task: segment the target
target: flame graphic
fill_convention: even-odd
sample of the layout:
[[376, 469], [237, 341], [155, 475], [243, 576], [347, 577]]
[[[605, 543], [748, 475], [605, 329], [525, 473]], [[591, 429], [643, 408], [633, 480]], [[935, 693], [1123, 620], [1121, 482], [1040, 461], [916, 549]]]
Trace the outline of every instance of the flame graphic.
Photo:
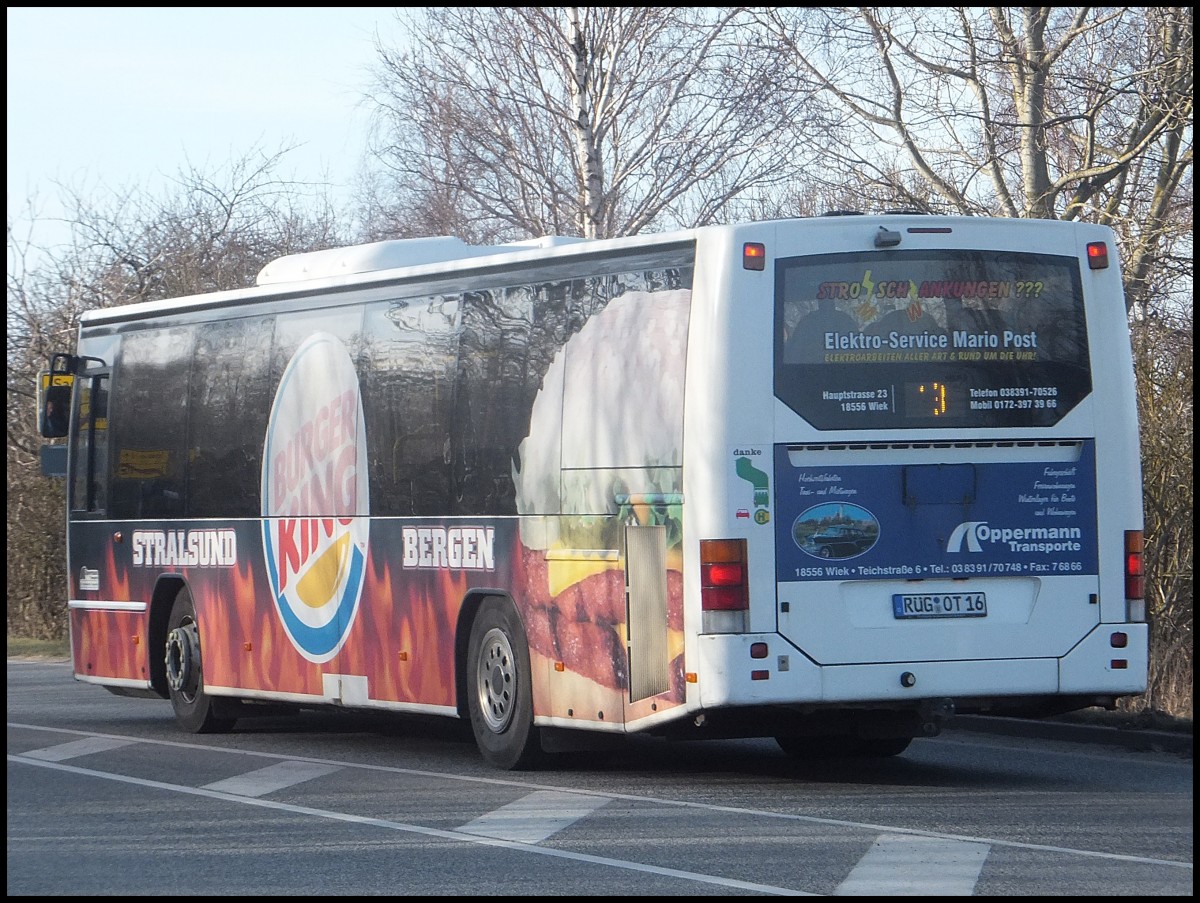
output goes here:
[[[517, 539], [497, 549], [495, 573], [403, 568], [392, 552], [400, 546], [386, 530], [373, 527], [360, 609], [345, 645], [333, 660], [319, 665], [308, 661], [292, 646], [275, 607], [258, 539], [261, 521], [237, 522], [238, 561], [233, 567], [185, 567], [178, 573], [190, 585], [200, 627], [205, 679], [209, 686], [322, 698], [325, 673], [365, 677], [371, 701], [455, 707], [455, 651], [461, 602], [473, 587], [510, 587], [528, 636], [536, 714], [565, 717], [603, 710], [609, 720], [620, 721], [628, 686], [623, 570], [609, 566], [581, 567], [572, 583], [561, 569], [552, 574], [543, 550], [526, 549]], [[71, 610], [72, 639], [77, 673], [92, 676], [146, 680], [151, 655], [162, 656], [161, 648], [149, 648], [149, 613]], [[129, 567], [125, 547], [107, 543], [100, 591], [79, 594], [84, 598], [151, 601], [158, 571]], [[658, 708], [682, 702], [682, 575], [673, 568], [668, 571], [668, 648], [672, 663], [671, 690], [657, 698]], [[322, 580], [340, 579], [350, 542], [327, 551]]]
[[[108, 677], [141, 680], [148, 679], [146, 637], [147, 614], [140, 612], [71, 609], [69, 613], [74, 673], [91, 677]], [[75, 584], [75, 598], [85, 599], [127, 601], [133, 599], [130, 576], [124, 564], [118, 564], [116, 552], [117, 546], [107, 529], [98, 535], [87, 538], [104, 543], [103, 564], [100, 568], [101, 581], [99, 591], [81, 591]], [[137, 598], [149, 599], [149, 594], [139, 594]], [[72, 581], [77, 580], [78, 572], [70, 576]]]

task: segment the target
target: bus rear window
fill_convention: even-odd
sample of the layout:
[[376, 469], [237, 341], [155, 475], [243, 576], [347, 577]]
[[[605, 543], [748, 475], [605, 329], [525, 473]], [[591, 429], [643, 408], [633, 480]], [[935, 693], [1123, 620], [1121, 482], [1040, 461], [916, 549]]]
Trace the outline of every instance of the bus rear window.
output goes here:
[[947, 426], [962, 427], [1048, 426], [1057, 422], [1092, 390], [1079, 262], [1071, 257], [991, 251], [941, 250], [834, 254], [783, 259], [777, 263], [775, 318], [775, 395], [818, 429], [892, 429]]

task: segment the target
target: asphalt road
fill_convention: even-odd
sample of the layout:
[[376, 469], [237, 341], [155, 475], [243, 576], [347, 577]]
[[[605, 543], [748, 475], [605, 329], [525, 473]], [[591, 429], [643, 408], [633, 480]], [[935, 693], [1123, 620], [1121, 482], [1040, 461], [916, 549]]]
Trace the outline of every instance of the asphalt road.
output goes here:
[[484, 766], [467, 733], [453, 723], [329, 714], [264, 720], [232, 734], [197, 736], [179, 732], [166, 702], [120, 698], [71, 679], [68, 665], [8, 663], [8, 894], [114, 894], [761, 895], [765, 894], [1192, 895], [1192, 766], [1186, 753], [955, 729], [914, 743], [901, 757], [869, 765], [795, 763], [769, 741], [685, 743], [640, 740], [604, 757], [571, 756], [537, 772], [499, 772]]
[[1137, 718], [1114, 716], [1109, 724], [1097, 723], [1082, 723], [1059, 719], [1044, 719], [1038, 720], [962, 715], [951, 721], [951, 732], [961, 731], [1043, 739], [1147, 751], [1158, 751], [1191, 758], [1193, 754], [1193, 736], [1190, 726], [1181, 722], [1177, 730], [1156, 730], [1143, 728]]

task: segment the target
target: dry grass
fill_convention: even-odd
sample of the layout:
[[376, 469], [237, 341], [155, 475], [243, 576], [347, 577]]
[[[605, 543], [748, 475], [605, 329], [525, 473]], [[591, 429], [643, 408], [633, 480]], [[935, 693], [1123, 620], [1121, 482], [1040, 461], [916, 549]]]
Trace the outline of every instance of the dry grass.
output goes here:
[[67, 640], [48, 640], [21, 638], [8, 635], [7, 640], [7, 657], [15, 659], [60, 660], [69, 660], [71, 656]]

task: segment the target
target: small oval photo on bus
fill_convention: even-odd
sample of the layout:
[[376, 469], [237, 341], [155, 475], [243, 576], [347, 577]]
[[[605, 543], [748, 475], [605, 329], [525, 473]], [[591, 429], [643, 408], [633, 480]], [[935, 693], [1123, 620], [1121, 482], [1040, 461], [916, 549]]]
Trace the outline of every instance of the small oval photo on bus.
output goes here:
[[842, 503], [824, 503], [805, 510], [793, 523], [792, 536], [797, 546], [808, 555], [825, 560], [836, 560], [856, 557], [870, 550], [878, 541], [880, 530], [878, 521], [872, 513], [857, 505]]

